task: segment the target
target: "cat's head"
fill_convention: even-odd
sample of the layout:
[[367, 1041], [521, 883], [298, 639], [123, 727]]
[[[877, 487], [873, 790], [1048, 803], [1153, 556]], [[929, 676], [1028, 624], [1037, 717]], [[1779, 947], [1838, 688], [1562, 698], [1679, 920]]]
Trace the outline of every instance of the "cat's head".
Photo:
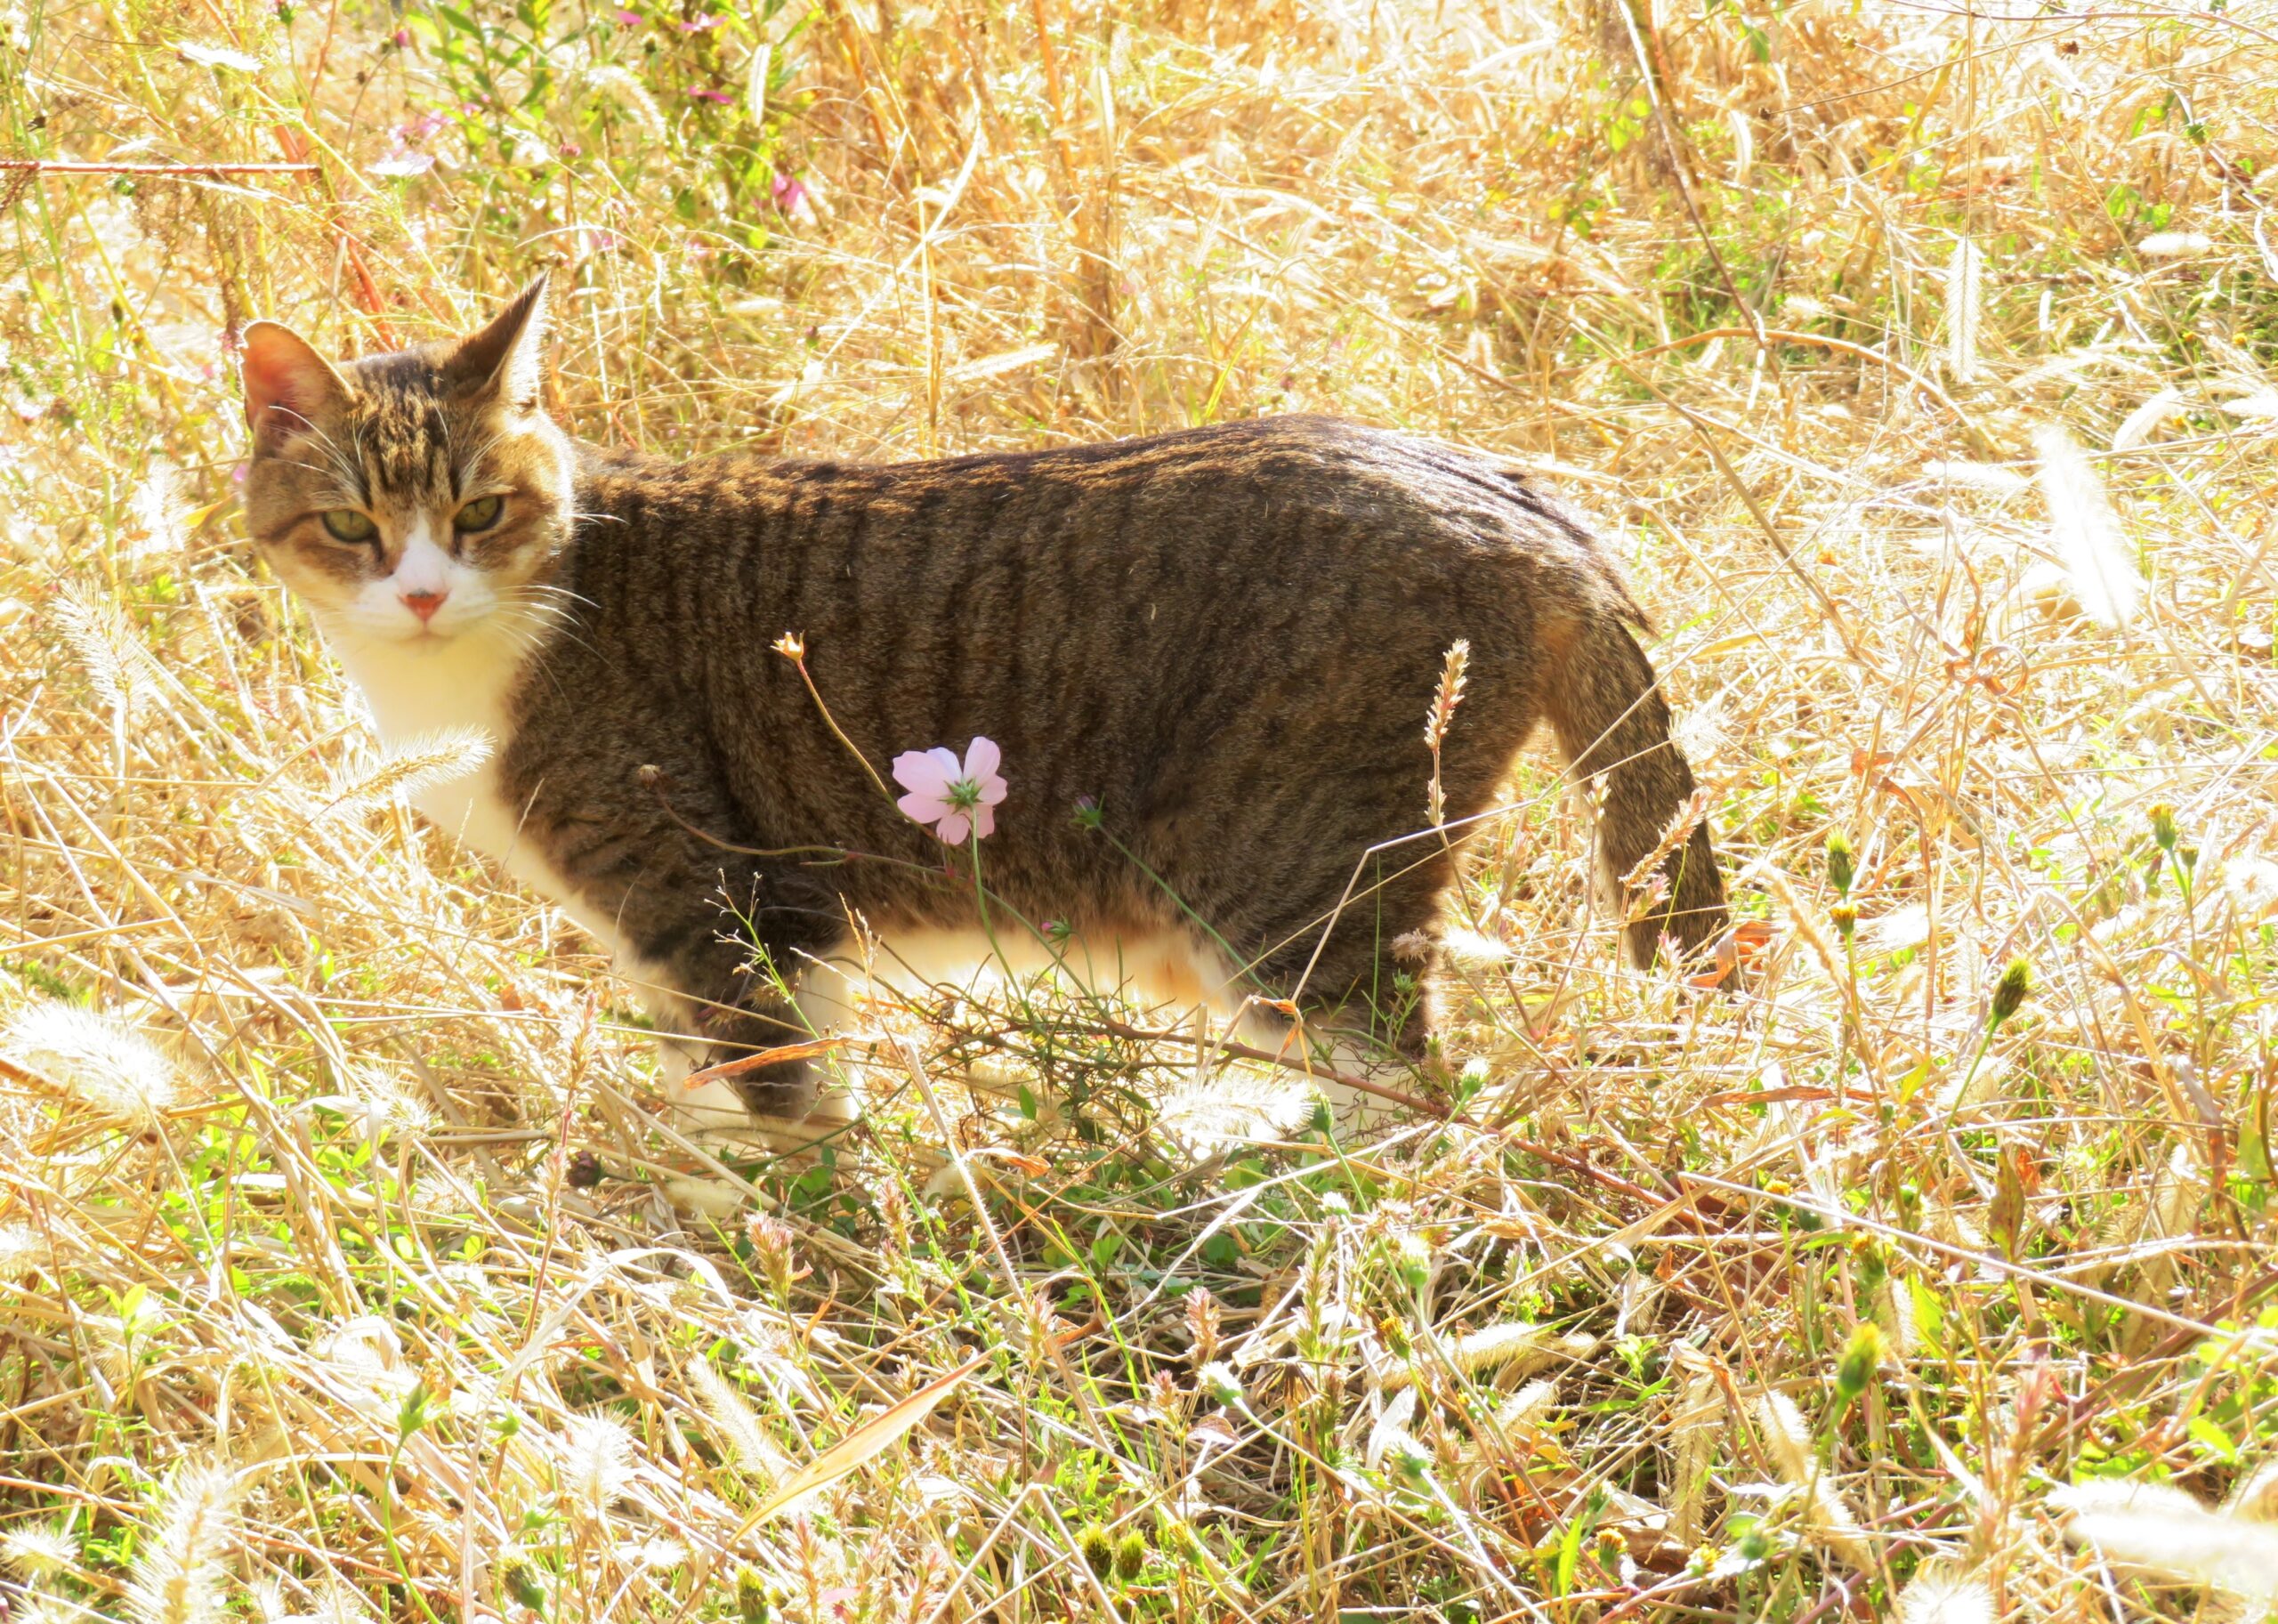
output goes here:
[[570, 444], [541, 407], [545, 283], [541, 278], [477, 334], [334, 367], [287, 327], [260, 321], [245, 330], [242, 376], [254, 449], [244, 488], [248, 529], [278, 575], [313, 609], [327, 631], [362, 641], [432, 648], [478, 630], [534, 626], [573, 519]]

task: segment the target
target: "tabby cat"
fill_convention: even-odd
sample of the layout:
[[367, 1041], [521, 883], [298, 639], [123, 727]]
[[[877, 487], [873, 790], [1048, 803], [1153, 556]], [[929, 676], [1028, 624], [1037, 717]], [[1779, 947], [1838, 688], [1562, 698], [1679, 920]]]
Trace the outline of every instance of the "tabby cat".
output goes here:
[[[691, 1063], [793, 1045], [844, 1015], [858, 943], [875, 935], [924, 974], [975, 940], [975, 860], [1000, 915], [995, 934], [1136, 973], [1167, 968], [1219, 1000], [1294, 998], [1311, 1013], [1393, 1006], [1394, 942], [1429, 939], [1456, 861], [1450, 841], [1420, 832], [1432, 762], [1420, 724], [1451, 643], [1468, 641], [1467, 685], [1440, 764], [1447, 825], [1458, 836], [1488, 809], [1539, 719], [1600, 792], [1600, 887], [1651, 857], [1687, 813], [1694, 786], [1650, 666], [1628, 628], [1642, 618], [1600, 544], [1507, 465], [1442, 445], [1322, 416], [1266, 417], [1112, 443], [876, 466], [729, 454], [682, 462], [572, 440], [543, 409], [544, 281], [473, 335], [333, 366], [287, 327], [260, 321], [244, 333], [243, 385], [254, 448], [245, 489], [249, 530], [276, 573], [304, 601], [390, 741], [471, 724], [497, 741], [482, 770], [422, 794], [424, 813], [559, 905], [611, 950]], [[877, 770], [907, 751], [982, 738], [1000, 747], [1005, 794], [977, 852], [904, 814]], [[1660, 863], [1667, 889], [1625, 928], [1630, 958], [1644, 966], [1666, 938], [1690, 954], [1725, 929], [1725, 893], [1706, 831], [1696, 826]], [[793, 1056], [744, 1069], [732, 1087], [749, 1111], [800, 1117], [813, 1099], [807, 1060]], [[1426, 1024], [1412, 998], [1391, 1018], [1396, 1047], [1418, 1053]]]

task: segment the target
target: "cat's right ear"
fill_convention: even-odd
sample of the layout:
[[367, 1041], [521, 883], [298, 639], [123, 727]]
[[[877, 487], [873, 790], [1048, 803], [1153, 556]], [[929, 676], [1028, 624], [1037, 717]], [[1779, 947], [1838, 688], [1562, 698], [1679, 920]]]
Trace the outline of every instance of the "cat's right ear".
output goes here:
[[349, 387], [337, 371], [299, 335], [279, 323], [260, 319], [244, 329], [241, 369], [246, 419], [257, 446], [270, 444], [300, 428], [311, 426], [345, 401]]
[[461, 387], [500, 399], [517, 412], [538, 410], [544, 388], [548, 278], [543, 272], [482, 329], [462, 341], [445, 366], [445, 375]]

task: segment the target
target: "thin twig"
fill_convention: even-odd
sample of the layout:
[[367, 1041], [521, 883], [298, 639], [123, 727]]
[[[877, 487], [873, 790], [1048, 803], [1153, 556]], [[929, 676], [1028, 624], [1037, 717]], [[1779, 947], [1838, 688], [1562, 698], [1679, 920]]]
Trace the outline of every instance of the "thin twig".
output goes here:
[[313, 163], [263, 162], [198, 164], [85, 162], [62, 160], [0, 159], [0, 171], [46, 174], [130, 175], [154, 178], [187, 178], [253, 174], [306, 174], [318, 173], [319, 166]]

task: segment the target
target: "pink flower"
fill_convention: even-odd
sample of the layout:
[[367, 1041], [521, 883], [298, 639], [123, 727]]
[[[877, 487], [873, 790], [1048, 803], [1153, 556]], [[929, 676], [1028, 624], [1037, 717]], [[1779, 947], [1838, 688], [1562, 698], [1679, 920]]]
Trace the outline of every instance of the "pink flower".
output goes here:
[[677, 27], [683, 33], [697, 33], [707, 31], [718, 28], [724, 20], [719, 14], [700, 13], [693, 19], [678, 22]]
[[632, 28], [641, 25], [644, 19], [639, 12], [620, 8], [610, 12], [614, 20], [621, 27]]
[[977, 840], [994, 833], [994, 808], [1005, 799], [1008, 787], [998, 772], [1001, 760], [1000, 747], [984, 736], [973, 739], [961, 765], [955, 752], [945, 747], [904, 753], [893, 762], [893, 774], [908, 792], [897, 803], [901, 810], [918, 823], [932, 825], [940, 839], [951, 845], [963, 844], [970, 831]]
[[715, 89], [700, 87], [691, 87], [686, 92], [690, 97], [724, 106], [733, 105], [734, 99], [728, 94]]
[[809, 188], [796, 178], [778, 173], [773, 178], [771, 184], [772, 199], [779, 211], [788, 216], [802, 218], [812, 213]]

